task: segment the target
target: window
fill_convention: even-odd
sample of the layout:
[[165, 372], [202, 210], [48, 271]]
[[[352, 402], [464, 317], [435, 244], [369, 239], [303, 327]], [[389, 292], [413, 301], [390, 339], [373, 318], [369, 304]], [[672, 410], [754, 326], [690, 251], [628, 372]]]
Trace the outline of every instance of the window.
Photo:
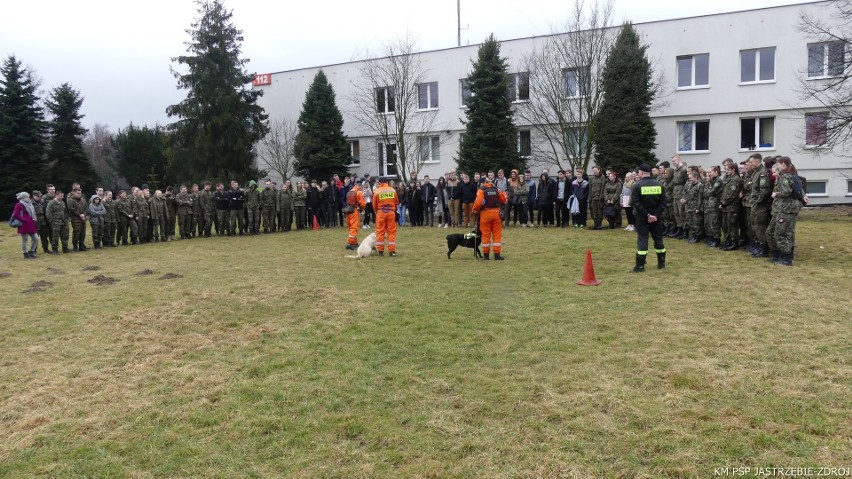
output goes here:
[[805, 126], [806, 146], [824, 146], [827, 142], [828, 112], [818, 112], [820, 113], [805, 114]]
[[677, 56], [677, 87], [683, 89], [699, 87], [709, 87], [709, 54], [699, 54], [697, 55]]
[[418, 108], [422, 110], [433, 109], [437, 109], [439, 104], [438, 101], [438, 83], [435, 82], [418, 84]]
[[529, 101], [529, 72], [522, 72], [520, 73], [510, 75], [510, 81], [509, 92], [510, 100], [514, 102]]
[[394, 87], [382, 87], [376, 89], [377, 113], [393, 113], [395, 110], [395, 102]]
[[834, 42], [818, 43], [808, 45], [808, 78], [820, 78], [838, 76], [843, 74], [845, 67], [845, 46], [843, 42], [838, 41]]
[[588, 129], [585, 127], [570, 127], [565, 133], [565, 138], [566, 152], [569, 156], [575, 158], [583, 155], [587, 149], [588, 143]]
[[397, 148], [396, 144], [385, 144], [382, 142], [377, 142], [377, 148], [379, 160], [379, 167], [380, 175], [387, 176], [394, 176], [398, 174], [396, 166], [397, 154], [396, 155]]
[[419, 142], [421, 162], [424, 163], [436, 163], [440, 161], [440, 138], [436, 135], [431, 137], [420, 137]]
[[358, 140], [353, 140], [349, 142], [350, 150], [350, 165], [360, 165], [360, 144]]
[[518, 152], [521, 157], [531, 157], [531, 134], [530, 130], [518, 130]]
[[583, 97], [588, 95], [590, 88], [590, 75], [589, 68], [571, 68], [563, 70], [563, 76], [566, 96], [573, 98]]
[[704, 152], [709, 151], [709, 121], [699, 121], [677, 122], [678, 142], [678, 152]]
[[459, 80], [460, 84], [461, 100], [462, 106], [464, 107], [468, 106], [468, 102], [473, 95], [472, 91], [470, 89], [470, 82], [466, 79]]
[[847, 196], [852, 196], [852, 180], [847, 180]]
[[803, 186], [806, 194], [810, 196], [827, 196], [827, 180], [807, 180]]
[[770, 82], [775, 80], [775, 47], [769, 47], [760, 49], [744, 50], [740, 52], [741, 74], [740, 83], [751, 83]]
[[740, 120], [741, 124], [741, 135], [740, 148], [750, 150], [771, 149], [775, 147], [774, 136], [774, 117], [765, 117], [763, 118], [743, 118]]

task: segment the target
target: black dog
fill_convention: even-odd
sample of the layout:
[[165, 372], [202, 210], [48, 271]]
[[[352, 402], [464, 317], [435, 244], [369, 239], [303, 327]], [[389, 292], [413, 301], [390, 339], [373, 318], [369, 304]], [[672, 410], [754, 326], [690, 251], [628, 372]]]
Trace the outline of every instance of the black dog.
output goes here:
[[460, 246], [474, 249], [475, 258], [483, 258], [479, 248], [481, 244], [481, 233], [478, 229], [468, 234], [450, 234], [446, 236], [448, 248], [447, 257], [451, 260], [451, 255], [456, 248]]

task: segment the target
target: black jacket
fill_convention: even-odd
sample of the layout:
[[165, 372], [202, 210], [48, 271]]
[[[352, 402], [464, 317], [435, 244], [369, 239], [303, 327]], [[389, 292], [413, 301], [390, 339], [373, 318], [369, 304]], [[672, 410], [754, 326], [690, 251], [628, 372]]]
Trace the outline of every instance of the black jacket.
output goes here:
[[218, 190], [213, 193], [214, 202], [216, 210], [228, 210], [230, 206], [230, 197], [229, 192], [225, 191], [219, 192]]
[[659, 217], [664, 213], [666, 206], [666, 197], [664, 189], [658, 181], [647, 176], [634, 184], [631, 194], [631, 206], [633, 206], [635, 215], [637, 220], [646, 221], [649, 215]]
[[319, 188], [311, 187], [307, 188], [306, 206], [314, 211], [318, 211], [322, 204], [320, 192]]
[[244, 208], [245, 198], [245, 194], [242, 190], [238, 189], [236, 190], [232, 189], [227, 192], [229, 197], [230, 210], [241, 210]]
[[456, 195], [456, 199], [460, 199], [462, 203], [472, 203], [475, 201], [477, 192], [477, 187], [471, 180], [467, 183], [462, 181], [458, 185], [458, 189]]
[[430, 183], [424, 183], [421, 187], [421, 192], [423, 200], [426, 205], [433, 205], [437, 194], [437, 190], [434, 184]]

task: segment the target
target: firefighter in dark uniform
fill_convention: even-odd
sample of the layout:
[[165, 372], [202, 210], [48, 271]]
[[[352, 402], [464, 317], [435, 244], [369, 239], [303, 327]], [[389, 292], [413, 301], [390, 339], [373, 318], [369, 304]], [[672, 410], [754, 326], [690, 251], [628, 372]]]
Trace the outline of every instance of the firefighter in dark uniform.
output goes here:
[[635, 265], [631, 272], [644, 272], [648, 250], [648, 240], [649, 232], [653, 239], [658, 261], [658, 269], [664, 269], [666, 252], [663, 240], [663, 227], [660, 221], [666, 209], [666, 197], [662, 185], [656, 179], [650, 178], [651, 166], [643, 163], [639, 168], [640, 181], [634, 184], [631, 194], [631, 205], [634, 209], [636, 220], [635, 229], [637, 233], [637, 249]]

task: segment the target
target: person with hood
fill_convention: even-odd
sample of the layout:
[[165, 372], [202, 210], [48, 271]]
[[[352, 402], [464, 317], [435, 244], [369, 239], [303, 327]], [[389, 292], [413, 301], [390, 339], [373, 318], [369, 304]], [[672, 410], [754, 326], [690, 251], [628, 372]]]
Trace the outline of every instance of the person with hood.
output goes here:
[[101, 249], [104, 239], [106, 209], [102, 202], [101, 196], [93, 195], [87, 208], [91, 232], [94, 249]]
[[[17, 228], [17, 233], [21, 235], [22, 239], [22, 250], [24, 259], [36, 259], [36, 253], [38, 245], [38, 216], [28, 192], [21, 192], [16, 195], [18, 202], [15, 206], [13, 212], [12, 217], [17, 220], [20, 224]], [[26, 245], [29, 239], [30, 245]]]
[[248, 188], [245, 192], [245, 205], [247, 216], [247, 228], [250, 235], [254, 235], [259, 234], [260, 214], [260, 193], [257, 188], [257, 184], [255, 180], [250, 180], [248, 184]]

